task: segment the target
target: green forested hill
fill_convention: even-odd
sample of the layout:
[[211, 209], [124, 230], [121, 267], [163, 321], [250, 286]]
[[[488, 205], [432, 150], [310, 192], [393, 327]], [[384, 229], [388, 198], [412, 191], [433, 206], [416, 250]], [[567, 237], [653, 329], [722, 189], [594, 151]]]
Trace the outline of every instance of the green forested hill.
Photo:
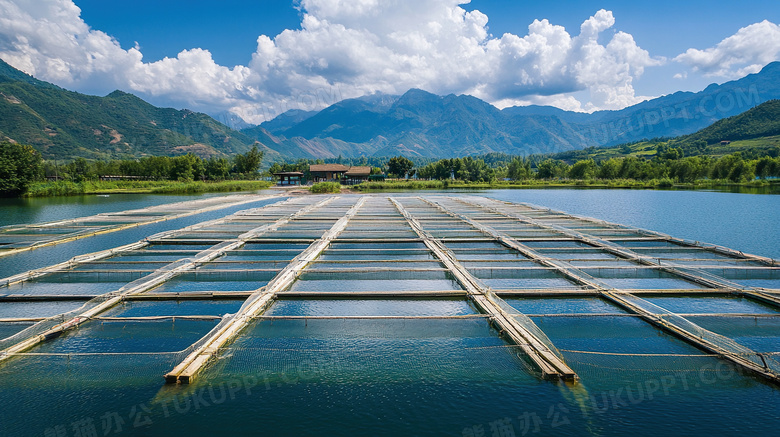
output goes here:
[[717, 143], [723, 141], [735, 141], [780, 135], [780, 100], [770, 100], [741, 114], [717, 121], [712, 125], [693, 134], [680, 138], [681, 141], [705, 141], [709, 144]]
[[228, 128], [207, 115], [191, 111], [156, 107], [131, 94], [116, 91], [105, 97], [90, 96], [65, 90], [22, 73], [0, 60], [0, 141], [9, 140], [32, 145], [47, 158], [67, 159], [76, 157], [99, 158], [134, 157], [148, 155], [175, 155], [191, 152], [201, 156], [208, 156], [246, 152], [256, 142], [246, 135]]
[[651, 158], [655, 156], [659, 148], [679, 148], [684, 156], [693, 156], [704, 155], [718, 157], [738, 152], [749, 158], [759, 158], [765, 156], [778, 156], [780, 152], [780, 100], [770, 100], [740, 114], [719, 121], [692, 134], [669, 139], [648, 140], [608, 147], [592, 147], [581, 150], [571, 151], [550, 155], [553, 158], [572, 162], [585, 159], [593, 159], [597, 161], [626, 156], [632, 156], [642, 158]]

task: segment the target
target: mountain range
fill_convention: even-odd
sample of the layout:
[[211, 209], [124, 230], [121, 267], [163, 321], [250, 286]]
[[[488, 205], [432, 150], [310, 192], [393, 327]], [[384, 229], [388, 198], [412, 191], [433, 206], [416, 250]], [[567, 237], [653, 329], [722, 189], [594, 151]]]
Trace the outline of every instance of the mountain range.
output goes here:
[[720, 85], [714, 84], [699, 92], [679, 92], [643, 102], [618, 111], [573, 112], [545, 106], [510, 107], [501, 110], [486, 102], [468, 95], [439, 96], [422, 90], [412, 89], [400, 96], [377, 94], [340, 101], [320, 111], [291, 110], [257, 126], [249, 126], [230, 113], [214, 113], [215, 118], [198, 112], [156, 107], [131, 94], [116, 91], [104, 97], [84, 95], [36, 79], [0, 61], [0, 140], [10, 140], [33, 145], [48, 158], [68, 159], [79, 156], [95, 158], [173, 155], [192, 152], [202, 156], [240, 154], [257, 143], [269, 160], [285, 159], [404, 155], [437, 158], [464, 156], [496, 152], [518, 155], [558, 152], [619, 144], [657, 137], [674, 137], [693, 133], [722, 119], [739, 114], [766, 101], [780, 98], [780, 61], [769, 64], [758, 73]]
[[[9, 140], [32, 145], [47, 158], [68, 159], [76, 157], [100, 158], [135, 157], [149, 155], [175, 155], [190, 152], [203, 156], [243, 153], [251, 148], [255, 140], [218, 122], [208, 115], [191, 111], [156, 107], [131, 94], [115, 91], [104, 97], [92, 96], [66, 90], [23, 73], [0, 60], [0, 141]], [[278, 154], [271, 149], [263, 149], [272, 156]]]
[[[592, 113], [571, 112], [552, 107], [540, 106], [511, 107], [500, 110], [486, 102], [468, 95], [438, 96], [415, 88], [400, 96], [381, 95], [344, 100], [318, 112], [290, 111], [257, 127], [243, 130], [248, 135], [287, 156], [314, 158], [319, 157], [388, 156], [399, 155], [441, 158], [498, 152], [516, 155], [557, 152], [625, 143], [658, 137], [674, 137], [693, 133], [721, 119], [741, 113], [765, 101], [780, 98], [780, 62], [774, 62], [763, 68], [761, 72], [719, 85], [713, 84], [700, 92], [679, 92], [643, 102], [618, 111], [600, 111]], [[268, 144], [269, 139], [279, 146]]]

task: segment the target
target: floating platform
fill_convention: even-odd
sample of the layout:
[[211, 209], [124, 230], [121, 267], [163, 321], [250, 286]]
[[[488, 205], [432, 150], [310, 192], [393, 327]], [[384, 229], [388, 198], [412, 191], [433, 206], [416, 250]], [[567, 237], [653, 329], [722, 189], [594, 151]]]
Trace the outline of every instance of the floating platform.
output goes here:
[[126, 229], [180, 218], [202, 213], [270, 199], [282, 195], [246, 195], [242, 194], [208, 198], [154, 206], [140, 209], [121, 211], [52, 222], [8, 226], [0, 227], [0, 257], [26, 251]]
[[[608, 350], [559, 349], [541, 321], [565, 317], [599, 320], [620, 317], [640, 321], [703, 351], [703, 356], [715, 356], [773, 383], [780, 383], [779, 349], [760, 342], [744, 343], [749, 335], [717, 324], [717, 319], [753, 319], [775, 324], [780, 306], [780, 267], [775, 260], [644, 230], [568, 214], [533, 205], [509, 203], [472, 195], [333, 195], [296, 197], [150, 237], [132, 244], [76, 257], [66, 262], [4, 278], [0, 282], [0, 362], [33, 354], [43, 343], [56, 342], [76, 328], [103, 323], [130, 323], [134, 326], [179, 320], [211, 327], [183, 350], [166, 351], [175, 358], [164, 376], [166, 383], [190, 383], [265, 323], [386, 321], [390, 327], [407, 320], [420, 322], [485, 323], [539, 378], [586, 382], [568, 357], [614, 353]], [[742, 299], [747, 303], [738, 312], [681, 310], [672, 307], [675, 299]], [[274, 308], [295, 302], [305, 306], [327, 305], [335, 314], [276, 314]], [[593, 299], [610, 308], [601, 312], [557, 313], [569, 301]], [[395, 313], [348, 313], [353, 303], [373, 301], [401, 308]], [[199, 207], [218, 208], [261, 199], [228, 196]], [[418, 313], [410, 307], [460, 307], [460, 313]], [[59, 223], [60, 229], [96, 222], [92, 217]], [[159, 207], [170, 215], [185, 214], [184, 207]], [[66, 239], [54, 237], [39, 244], [53, 244]], [[125, 221], [104, 231], [132, 225]]]

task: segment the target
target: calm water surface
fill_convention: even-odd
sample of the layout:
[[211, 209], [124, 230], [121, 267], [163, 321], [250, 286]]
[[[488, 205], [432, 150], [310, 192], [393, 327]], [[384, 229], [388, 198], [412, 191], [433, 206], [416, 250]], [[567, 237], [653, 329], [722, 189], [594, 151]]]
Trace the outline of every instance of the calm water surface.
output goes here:
[[207, 194], [185, 195], [129, 194], [111, 194], [107, 196], [91, 195], [78, 196], [10, 199], [0, 198], [0, 226], [19, 224], [39, 223], [127, 210], [144, 208], [169, 203], [195, 200], [203, 198], [224, 195], [223, 193], [205, 193]]
[[[153, 234], [174, 229], [178, 229], [205, 221], [220, 218], [238, 211], [259, 207], [284, 200], [284, 198], [274, 198], [201, 213], [185, 217], [131, 228], [51, 246], [44, 247], [12, 256], [0, 257], [0, 278], [66, 261], [77, 255], [104, 250], [139, 241]], [[47, 217], [46, 221], [77, 217], [70, 215], [62, 216], [62, 211], [59, 206], [50, 206], [43, 207], [40, 217]], [[131, 198], [124, 206], [112, 205], [112, 210], [121, 210], [144, 207]], [[0, 211], [3, 214], [16, 208], [5, 205]], [[177, 196], [174, 201], [194, 199]], [[89, 214], [95, 214], [106, 211], [99, 210], [92, 210]], [[158, 201], [144, 196], [145, 201]], [[74, 211], [72, 204], [66, 210]], [[72, 199], [78, 203], [79, 199]]]
[[677, 237], [721, 245], [745, 252], [780, 259], [780, 195], [763, 195], [700, 191], [613, 190], [595, 189], [580, 190], [566, 189], [521, 189], [517, 190], [488, 190], [473, 193], [513, 202], [525, 202], [571, 213], [661, 232]]

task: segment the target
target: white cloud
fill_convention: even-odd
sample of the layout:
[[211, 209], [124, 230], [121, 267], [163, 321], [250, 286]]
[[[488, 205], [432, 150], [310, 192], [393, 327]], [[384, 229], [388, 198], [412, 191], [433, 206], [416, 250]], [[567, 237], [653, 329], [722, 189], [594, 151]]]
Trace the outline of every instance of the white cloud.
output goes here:
[[70, 0], [0, 0], [0, 58], [12, 65], [40, 79], [50, 81], [62, 86], [86, 92], [105, 93], [117, 88], [153, 97], [163, 96], [180, 105], [190, 105], [202, 110], [213, 107], [224, 107], [236, 104], [241, 100], [241, 83], [248, 74], [248, 68], [240, 66], [230, 69], [215, 64], [207, 50], [196, 49], [183, 51], [174, 59], [167, 58], [153, 63], [143, 63], [141, 51], [136, 47], [124, 51], [117, 41], [103, 32], [92, 29], [80, 18], [80, 9]]
[[[549, 103], [570, 109], [618, 109], [642, 100], [634, 94], [633, 82], [648, 67], [662, 64], [665, 59], [653, 58], [629, 34], [617, 32], [603, 45], [604, 32], [615, 26], [613, 13], [602, 9], [582, 23], [579, 35], [571, 36], [564, 28], [539, 19], [529, 25], [527, 36], [508, 34], [493, 38], [487, 31], [488, 17], [479, 11], [468, 12], [459, 6], [467, 0], [301, 0], [303, 15], [301, 30], [286, 30], [274, 37], [260, 36], [250, 65], [230, 68], [216, 64], [208, 51], [197, 48], [183, 51], [176, 57], [146, 64], [138, 47], [125, 50], [107, 34], [90, 28], [80, 17], [80, 10], [69, 0], [0, 0], [0, 58], [40, 78], [85, 92], [108, 92], [117, 87], [157, 102], [212, 112], [228, 109], [255, 123], [291, 108], [316, 109], [339, 100], [375, 92], [399, 94], [415, 86], [438, 94], [468, 93], [503, 106], [520, 103]], [[590, 101], [580, 103], [570, 93], [589, 90]]]
[[547, 106], [553, 106], [564, 110], [578, 112], [586, 112], [581, 102], [574, 96], [567, 94], [555, 94], [557, 95], [545, 96], [530, 96], [525, 99], [504, 99], [492, 102], [497, 108], [502, 109], [513, 106], [526, 106], [530, 105]]
[[748, 74], [757, 72], [768, 63], [778, 60], [780, 55], [780, 26], [765, 20], [742, 28], [735, 34], [726, 38], [713, 47], [702, 50], [692, 48], [677, 56], [674, 60], [691, 66], [693, 70], [702, 72], [705, 76], [720, 77], [731, 79], [742, 77]]

